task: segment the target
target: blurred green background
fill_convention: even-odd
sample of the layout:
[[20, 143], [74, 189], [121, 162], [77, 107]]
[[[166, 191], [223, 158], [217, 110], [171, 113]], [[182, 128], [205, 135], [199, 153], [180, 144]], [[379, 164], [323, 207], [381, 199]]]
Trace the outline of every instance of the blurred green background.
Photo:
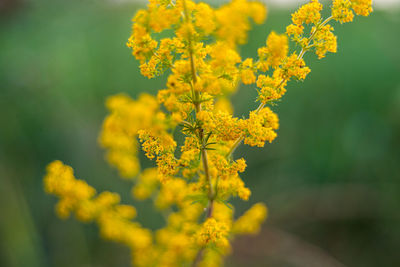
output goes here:
[[[227, 260], [227, 266], [363, 266], [400, 266], [400, 95], [400, 9], [377, 11], [368, 18], [357, 17], [355, 22], [334, 27], [338, 38], [338, 54], [329, 54], [324, 60], [317, 60], [314, 55], [307, 55], [306, 60], [312, 70], [305, 82], [291, 82], [283, 101], [273, 109], [279, 114], [281, 126], [277, 140], [263, 149], [240, 147], [234, 156], [246, 156], [248, 167], [243, 177], [253, 194], [249, 203], [234, 200], [238, 215], [255, 202], [264, 201], [269, 206], [270, 216], [259, 236], [235, 239], [233, 255]], [[59, 220], [52, 209], [56, 199], [43, 193], [42, 180], [46, 164], [57, 158], [74, 167], [76, 176], [99, 189], [122, 192], [125, 202], [138, 206], [140, 222], [154, 229], [163, 223], [149, 203], [134, 203], [129, 196], [129, 183], [118, 178], [116, 172], [105, 163], [102, 150], [97, 145], [97, 135], [105, 115], [104, 100], [109, 95], [124, 92], [134, 97], [143, 91], [153, 93], [162, 88], [166, 78], [151, 80], [140, 76], [137, 63], [125, 46], [131, 27], [131, 18], [140, 5], [119, 1], [81, 0], [41, 0], [29, 1], [1, 0], [0, 5], [0, 266], [12, 267], [17, 266], [129, 266], [129, 251], [120, 245], [100, 240], [95, 226], [82, 224], [73, 219]], [[294, 8], [284, 10], [271, 7], [266, 25], [254, 27], [249, 36], [249, 43], [241, 48], [242, 57], [254, 57], [270, 31], [284, 32]], [[254, 86], [243, 86], [233, 98], [236, 115], [245, 114], [256, 106]]]

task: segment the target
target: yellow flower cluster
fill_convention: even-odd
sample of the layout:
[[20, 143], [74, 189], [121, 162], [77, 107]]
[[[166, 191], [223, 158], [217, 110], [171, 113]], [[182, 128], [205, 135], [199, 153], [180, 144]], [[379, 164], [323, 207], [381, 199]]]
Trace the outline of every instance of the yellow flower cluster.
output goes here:
[[[60, 200], [56, 207], [57, 214], [64, 219], [72, 213], [81, 221], [97, 223], [103, 237], [126, 245], [132, 250], [132, 264], [139, 267], [158, 266], [222, 266], [224, 257], [230, 252], [230, 244], [236, 235], [257, 233], [267, 215], [267, 207], [261, 203], [256, 204], [240, 217], [235, 219], [234, 211], [229, 202], [235, 196], [247, 201], [252, 193], [239, 175], [246, 169], [246, 161], [242, 158], [234, 160], [233, 153], [242, 142], [248, 145], [262, 147], [276, 139], [280, 121], [271, 108], [285, 95], [287, 83], [292, 80], [304, 80], [310, 71], [303, 58], [306, 51], [313, 50], [320, 59], [328, 52], [337, 52], [336, 37], [329, 22], [335, 20], [341, 23], [352, 21], [355, 14], [368, 15], [372, 10], [370, 0], [333, 0], [331, 16], [324, 20], [321, 14], [322, 4], [313, 0], [299, 8], [292, 16], [292, 24], [286, 28], [286, 34], [270, 33], [266, 40], [265, 46], [258, 49], [258, 59], [242, 58], [238, 51], [238, 45], [245, 43], [252, 23], [262, 23], [266, 16], [266, 9], [260, 2], [245, 0], [234, 0], [218, 8], [188, 0], [150, 0], [147, 10], [139, 10], [133, 18], [132, 34], [126, 44], [140, 63], [140, 72], [149, 79], [168, 71], [166, 86], [154, 97], [143, 93], [136, 101], [123, 94], [110, 97], [106, 103], [110, 114], [105, 118], [98, 142], [105, 148], [107, 161], [119, 171], [120, 176], [132, 179], [132, 196], [137, 200], [149, 199], [165, 218], [165, 226], [154, 231], [144, 228], [134, 220], [137, 211], [132, 206], [120, 204], [120, 195], [109, 192], [98, 193], [85, 182], [74, 177], [72, 168], [58, 161], [49, 164], [44, 182], [46, 192], [58, 196]], [[235, 117], [229, 99], [230, 95], [236, 91], [240, 84], [257, 85], [259, 106], [246, 116]], [[139, 161], [139, 145], [147, 158], [156, 162], [154, 167], [142, 170]], [[289, 51], [289, 40], [297, 44], [300, 50]]]
[[368, 16], [372, 11], [372, 0], [333, 0], [332, 11], [332, 18], [341, 23], [344, 23], [353, 21], [354, 15], [354, 14], [351, 9], [355, 10], [354, 11], [357, 15]]
[[272, 112], [270, 108], [266, 107], [257, 112], [255, 111], [251, 111], [249, 120], [247, 122], [247, 133], [243, 143], [253, 146], [263, 147], [265, 142], [267, 141], [271, 143], [276, 137], [277, 135], [275, 131], [279, 127], [278, 118], [276, 114]]
[[92, 187], [88, 185], [85, 181], [75, 179], [72, 168], [63, 164], [59, 161], [55, 161], [47, 166], [47, 173], [44, 179], [45, 192], [58, 196], [60, 199], [56, 207], [56, 211], [58, 215], [62, 218], [66, 218], [70, 216], [70, 213], [74, 211], [79, 204], [90, 199], [96, 194], [96, 190]]
[[267, 216], [268, 210], [266, 206], [262, 203], [258, 203], [254, 205], [249, 209], [249, 210], [235, 221], [234, 225], [232, 226], [232, 230], [234, 233], [247, 234], [257, 234], [260, 230], [261, 223], [264, 221]]
[[352, 4], [350, 0], [335, 0], [333, 1], [332, 10], [332, 16], [335, 20], [341, 22], [339, 23], [344, 23], [353, 21], [354, 15], [354, 14], [350, 9]]
[[99, 139], [101, 146], [107, 149], [107, 159], [111, 165], [115, 167], [119, 170], [121, 177], [132, 178], [139, 172], [140, 168], [139, 161], [137, 156], [138, 150], [137, 137], [139, 128], [147, 128], [155, 122], [163, 114], [158, 111], [158, 105], [157, 101], [153, 96], [146, 94], [142, 94], [136, 102], [126, 95], [121, 94], [108, 98], [106, 105], [110, 113], [104, 121], [102, 131], [100, 134]]
[[231, 45], [242, 44], [246, 42], [247, 38], [247, 33], [250, 29], [249, 17], [253, 19], [255, 23], [260, 24], [265, 20], [266, 16], [266, 9], [264, 5], [257, 1], [252, 2], [245, 0], [233, 0], [232, 2], [223, 6], [215, 11], [216, 19], [218, 26], [215, 33], [218, 38], [226, 42]]
[[354, 11], [357, 15], [368, 16], [372, 11], [372, 0], [351, 0], [351, 6]]
[[132, 206], [119, 204], [121, 198], [118, 194], [105, 191], [96, 196], [96, 190], [85, 182], [74, 177], [72, 168], [64, 164], [60, 161], [54, 161], [47, 166], [47, 172], [44, 178], [44, 184], [46, 192], [58, 196], [60, 199], [56, 207], [57, 214], [62, 218], [67, 218], [73, 212], [77, 219], [84, 222], [88, 222], [95, 221], [98, 225], [102, 236], [107, 239], [125, 244], [131, 248], [137, 250], [145, 249], [152, 241], [152, 236], [150, 231], [141, 227], [139, 223], [131, 221], [136, 215], [136, 209]]
[[276, 100], [280, 99], [285, 93], [286, 91], [285, 87], [286, 83], [282, 84], [283, 78], [279, 76], [279, 72], [274, 72], [274, 76], [272, 77], [263, 75], [263, 74], [259, 75], [257, 81], [257, 87], [262, 89], [259, 92], [259, 97], [262, 103], [267, 103]]
[[318, 22], [321, 18], [320, 10], [321, 11], [323, 7], [318, 1], [319, 0], [311, 0], [310, 2], [306, 4], [299, 8], [296, 12], [292, 14], [292, 22], [296, 25], [308, 24], [312, 23], [314, 24]]
[[266, 43], [266, 47], [262, 47], [258, 49], [259, 63], [258, 67], [261, 71], [266, 72], [270, 66], [274, 68], [278, 67], [283, 59], [287, 56], [288, 50], [288, 39], [286, 35], [279, 35], [274, 32], [271, 32], [268, 37]]
[[228, 248], [229, 246], [229, 242], [227, 238], [228, 234], [228, 228], [225, 222], [218, 222], [213, 218], [208, 218], [203, 224], [199, 232], [197, 233], [198, 237], [198, 242], [200, 246], [206, 246], [212, 244], [216, 246], [218, 248]]
[[313, 44], [315, 48], [316, 54], [319, 58], [323, 58], [327, 52], [336, 53], [337, 51], [337, 37], [333, 34], [333, 30], [334, 30], [332, 26], [328, 24], [328, 25], [321, 26], [318, 31], [314, 28], [313, 29], [315, 32], [314, 40]]

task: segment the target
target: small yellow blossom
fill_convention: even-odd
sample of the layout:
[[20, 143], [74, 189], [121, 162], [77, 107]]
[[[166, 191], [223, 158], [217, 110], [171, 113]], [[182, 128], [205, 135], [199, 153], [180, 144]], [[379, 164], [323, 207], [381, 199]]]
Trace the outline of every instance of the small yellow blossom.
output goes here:
[[372, 0], [351, 0], [352, 6], [352, 8], [357, 15], [368, 16], [372, 11]]
[[234, 222], [232, 229], [232, 231], [238, 234], [255, 234], [259, 232], [260, 230], [261, 224], [263, 223], [267, 216], [267, 211], [268, 213], [267, 207], [262, 203], [258, 203], [254, 205], [248, 210], [239, 218]]
[[335, 0], [333, 1], [332, 10], [332, 16], [333, 18], [341, 23], [344, 23], [353, 21], [354, 15], [352, 11], [350, 9], [352, 4], [350, 0]]
[[241, 126], [242, 124], [241, 120], [235, 118], [227, 112], [221, 111], [217, 111], [214, 113], [207, 111], [203, 110], [198, 113], [198, 118], [202, 123], [204, 128], [207, 132], [211, 132], [217, 136], [220, 139], [224, 141], [234, 140], [240, 136], [242, 132]]
[[225, 249], [229, 248], [229, 242], [227, 239], [229, 229], [227, 224], [225, 223], [216, 221], [214, 218], [210, 218], [205, 221], [200, 230], [197, 234], [197, 239], [200, 246], [206, 246], [212, 244], [213, 244], [218, 248]]
[[101, 146], [107, 149], [107, 159], [112, 166], [116, 167], [119, 171], [121, 176], [125, 178], [133, 178], [138, 172], [140, 168], [137, 156], [138, 150], [136, 137], [139, 129], [148, 127], [155, 122], [156, 118], [154, 116], [158, 109], [158, 104], [156, 99], [152, 96], [143, 93], [136, 102], [126, 95], [120, 94], [107, 98], [106, 105], [110, 112], [103, 123], [102, 130], [99, 137], [99, 142]]
[[282, 60], [287, 56], [288, 50], [288, 41], [286, 35], [279, 35], [274, 32], [271, 32], [268, 37], [266, 43], [266, 47], [262, 47], [258, 49], [259, 63], [259, 69], [264, 72], [268, 70], [270, 66], [271, 67], [275, 68], [279, 66]]
[[304, 28], [302, 25], [299, 25], [291, 24], [286, 27], [286, 34], [290, 36], [291, 35], [299, 36], [299, 35], [303, 34]]
[[333, 33], [334, 28], [329, 24], [322, 27], [317, 31], [316, 32], [313, 43], [314, 47], [315, 45], [316, 53], [319, 59], [323, 58], [327, 52], [337, 53], [337, 39], [335, 35]]
[[153, 133], [149, 131], [143, 130], [139, 130], [138, 132], [140, 141], [142, 142], [142, 149], [146, 152], [146, 156], [150, 159], [152, 159], [156, 156], [162, 155], [162, 154], [170, 152], [174, 150], [176, 146], [176, 143], [170, 135], [166, 134], [164, 134], [160, 136], [158, 136]]
[[180, 17], [179, 13], [176, 9], [168, 8], [164, 5], [149, 5], [150, 7], [149, 12], [149, 16], [147, 20], [148, 26], [149, 27], [156, 32], [160, 32], [171, 27], [172, 25], [177, 23]]
[[242, 79], [243, 84], [251, 84], [255, 82], [256, 81], [256, 77], [254, 73], [254, 68], [253, 59], [249, 58], [242, 62], [241, 80]]
[[311, 0], [310, 2], [300, 7], [296, 12], [292, 14], [292, 22], [296, 25], [308, 24], [312, 23], [315, 24], [321, 19], [321, 15], [320, 12], [322, 9], [322, 4], [319, 3], [318, 0]]
[[283, 79], [288, 80], [293, 77], [295, 77], [300, 80], [304, 80], [307, 74], [311, 71], [306, 65], [303, 59], [298, 57], [297, 53], [293, 53], [292, 55], [286, 58], [283, 62], [280, 70], [280, 74]]
[[259, 112], [252, 111], [249, 118], [246, 122], [246, 133], [247, 131], [246, 137], [244, 140], [245, 144], [250, 144], [248, 145], [254, 146], [263, 147], [266, 141], [271, 142], [275, 139], [277, 135], [275, 131], [279, 127], [278, 118], [276, 114], [271, 111], [267, 106]]
[[[262, 103], [267, 103], [270, 101], [277, 100], [279, 99], [285, 94], [286, 90], [284, 87], [286, 83], [283, 79], [282, 77], [275, 75], [272, 77], [263, 75], [259, 75], [257, 81], [257, 87], [261, 88], [260, 93], [259, 91], [259, 96]], [[275, 72], [278, 73], [280, 72]]]
[[157, 188], [157, 187], [159, 183], [158, 177], [157, 168], [151, 168], [141, 171], [143, 172], [139, 175], [138, 180], [136, 184], [132, 189], [132, 193], [134, 197], [140, 200], [143, 200], [149, 198]]
[[211, 33], [215, 30], [216, 26], [215, 17], [215, 12], [208, 4], [202, 3], [200, 3], [196, 6], [195, 11], [196, 9], [195, 18], [195, 26], [197, 27], [207, 35]]
[[259, 24], [263, 22], [266, 16], [266, 9], [264, 5], [259, 2], [252, 2], [245, 0], [233, 0], [233, 1], [223, 6], [216, 10], [217, 27], [216, 34], [218, 38], [225, 41], [231, 45], [242, 44], [246, 41], [247, 37], [247, 32], [250, 28], [248, 18], [251, 17], [255, 22]]

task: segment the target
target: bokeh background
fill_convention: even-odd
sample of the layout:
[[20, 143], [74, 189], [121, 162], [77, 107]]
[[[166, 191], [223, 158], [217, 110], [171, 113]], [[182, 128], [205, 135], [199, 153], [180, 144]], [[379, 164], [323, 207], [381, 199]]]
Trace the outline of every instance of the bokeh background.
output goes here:
[[[248, 167], [243, 177], [253, 192], [250, 202], [233, 201], [239, 215], [254, 202], [265, 201], [271, 213], [260, 235], [235, 239], [233, 255], [227, 259], [227, 266], [302, 266], [306, 267], [355, 266], [365, 267], [386, 266], [400, 266], [400, 32], [400, 9], [395, 4], [387, 8], [382, 4], [369, 18], [356, 17], [355, 22], [334, 27], [338, 37], [338, 52], [320, 60], [309, 54], [305, 57], [312, 71], [304, 82], [291, 82], [283, 101], [273, 109], [279, 114], [281, 124], [278, 140], [262, 149], [241, 146], [234, 156], [246, 156]], [[97, 135], [105, 115], [104, 100], [109, 95], [124, 92], [134, 97], [143, 91], [154, 93], [163, 86], [165, 78], [150, 80], [140, 76], [137, 63], [125, 46], [131, 27], [131, 16], [144, 4], [131, 1], [79, 0], [0, 0], [0, 266], [10, 267], [129, 266], [129, 252], [125, 247], [99, 239], [96, 226], [81, 224], [73, 219], [59, 220], [53, 210], [56, 199], [43, 193], [42, 180], [46, 164], [57, 158], [74, 167], [76, 176], [99, 189], [122, 192], [124, 202], [133, 203], [139, 209], [139, 220], [148, 227], [158, 228], [163, 222], [149, 203], [134, 203], [129, 194], [130, 183], [119, 179], [116, 172], [105, 163], [102, 152], [97, 143]], [[272, 30], [282, 33], [299, 1], [285, 1], [285, 6], [270, 5], [267, 23], [250, 31], [249, 43], [241, 48], [242, 57], [255, 57], [257, 48], [263, 45], [267, 34]], [[245, 114], [255, 107], [256, 90], [251, 86], [242, 86], [233, 99], [236, 115]]]

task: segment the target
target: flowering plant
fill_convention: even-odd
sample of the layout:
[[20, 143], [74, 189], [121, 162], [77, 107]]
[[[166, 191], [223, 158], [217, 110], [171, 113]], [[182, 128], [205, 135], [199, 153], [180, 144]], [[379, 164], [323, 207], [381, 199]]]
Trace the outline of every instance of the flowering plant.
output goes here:
[[[119, 171], [120, 176], [133, 181], [132, 195], [138, 200], [150, 199], [165, 217], [165, 227], [152, 232], [134, 221], [137, 212], [133, 206], [120, 204], [120, 197], [117, 193], [104, 192], [97, 194], [95, 189], [82, 180], [75, 179], [72, 168], [59, 161], [54, 161], [48, 165], [44, 183], [46, 192], [60, 197], [55, 210], [61, 218], [67, 218], [73, 212], [77, 219], [84, 222], [96, 222], [103, 237], [126, 245], [132, 250], [132, 265], [137, 266], [220, 266], [223, 262], [223, 257], [230, 252], [230, 243], [236, 235], [257, 233], [268, 213], [265, 204], [257, 203], [235, 220], [233, 207], [227, 202], [234, 196], [247, 201], [251, 193], [239, 175], [247, 168], [244, 158], [235, 159], [232, 154], [242, 142], [247, 145], [261, 147], [277, 138], [278, 117], [271, 109], [285, 93], [287, 83], [292, 80], [304, 80], [310, 71], [303, 58], [305, 52], [312, 51], [321, 59], [329, 52], [336, 53], [337, 45], [331, 21], [343, 23], [353, 21], [354, 14], [366, 16], [372, 11], [371, 0], [332, 0], [331, 15], [324, 20], [321, 15], [322, 4], [314, 0], [300, 7], [292, 16], [292, 24], [287, 26], [285, 34], [270, 33], [266, 40], [266, 45], [258, 49], [258, 59], [242, 59], [238, 52], [238, 46], [246, 42], [251, 20], [258, 24], [266, 19], [266, 9], [262, 3], [243, 0], [235, 0], [216, 9], [204, 3], [195, 3], [189, 0], [150, 0], [147, 10], [139, 10], [134, 17], [132, 33], [127, 44], [135, 58], [140, 61], [140, 72], [149, 79], [168, 73], [166, 88], [158, 91], [157, 97], [142, 93], [136, 101], [123, 94], [110, 97], [106, 103], [109, 113], [104, 122], [98, 141], [105, 149], [108, 162]], [[256, 85], [259, 105], [245, 118], [234, 117], [229, 97], [237, 90], [239, 83]], [[156, 167], [142, 170], [138, 158], [139, 141], [146, 156], [155, 161]], [[295, 44], [296, 49], [289, 51], [289, 39]]]

